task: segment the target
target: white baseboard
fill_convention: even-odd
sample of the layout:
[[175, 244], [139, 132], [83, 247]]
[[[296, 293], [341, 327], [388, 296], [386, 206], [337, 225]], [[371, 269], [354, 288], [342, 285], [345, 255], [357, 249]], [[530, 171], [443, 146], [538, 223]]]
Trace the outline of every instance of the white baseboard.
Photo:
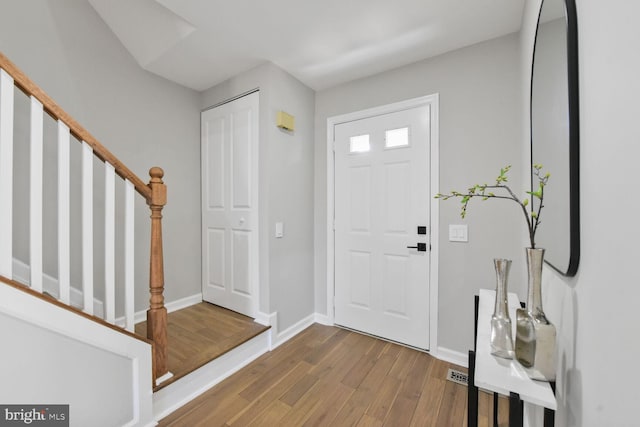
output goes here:
[[438, 347], [436, 353], [436, 354], [431, 353], [434, 357], [463, 367], [468, 368], [468, 355], [457, 351], [442, 347]]
[[271, 334], [270, 351], [278, 347], [317, 321], [315, 319], [317, 314], [312, 314], [304, 318], [283, 331], [279, 331], [278, 313], [274, 312], [269, 314], [260, 312], [254, 321], [266, 326], [271, 326], [270, 330]]
[[[30, 285], [30, 266], [27, 264], [13, 257], [13, 279], [26, 285]], [[59, 299], [59, 290], [58, 279], [51, 276], [43, 272], [43, 290], [58, 299]], [[71, 306], [82, 310], [84, 304], [83, 297], [83, 293], [80, 287], [77, 287], [72, 284], [70, 290], [70, 300]], [[104, 303], [94, 297], [94, 303], [93, 312], [96, 317], [104, 318]]]
[[273, 339], [276, 334], [278, 329], [278, 325], [277, 312], [269, 313], [259, 312], [254, 321], [265, 326], [270, 326], [270, 329], [268, 331], [268, 345], [270, 350], [274, 349], [273, 348]]
[[201, 368], [191, 373], [153, 394], [153, 412], [155, 420], [160, 420], [206, 391], [250, 363], [269, 350], [269, 330], [248, 341], [240, 346], [205, 365]]
[[273, 328], [277, 329], [277, 314], [278, 313], [274, 312], [270, 314], [262, 312], [258, 312], [258, 313], [254, 320], [256, 322], [265, 326], [270, 326]]
[[[166, 303], [165, 306], [169, 313], [201, 303], [203, 300], [202, 293], [197, 293], [190, 296]], [[146, 313], [146, 311], [143, 312]]]
[[[176, 311], [196, 304], [202, 302], [202, 292], [164, 304], [168, 313]], [[15, 258], [13, 260], [13, 279], [28, 286], [30, 283], [30, 269], [29, 265]], [[47, 274], [43, 274], [43, 290], [55, 297], [59, 300], [59, 292], [58, 279]], [[79, 309], [83, 309], [83, 292], [79, 288], [72, 285], [70, 291], [71, 306]], [[94, 297], [94, 315], [104, 319], [104, 303]], [[138, 323], [146, 321], [146, 309], [134, 313], [134, 322]], [[115, 325], [125, 328], [125, 318], [123, 316], [115, 319]]]
[[[179, 299], [171, 302], [165, 303], [165, 307], [168, 313], [170, 313], [202, 302], [202, 293], [198, 293], [193, 295]], [[147, 309], [135, 312], [134, 317], [134, 323], [138, 323], [146, 321]], [[125, 327], [125, 320], [124, 316], [116, 318], [115, 322], [116, 326]]]
[[314, 317], [315, 323], [316, 323], [328, 326], [333, 326], [334, 322], [331, 320], [329, 316], [325, 314], [315, 313], [314, 312]]
[[277, 333], [272, 335], [272, 341], [271, 350], [275, 349], [308, 327], [315, 323], [315, 314], [312, 314], [299, 321], [285, 330], [281, 332], [276, 330]]

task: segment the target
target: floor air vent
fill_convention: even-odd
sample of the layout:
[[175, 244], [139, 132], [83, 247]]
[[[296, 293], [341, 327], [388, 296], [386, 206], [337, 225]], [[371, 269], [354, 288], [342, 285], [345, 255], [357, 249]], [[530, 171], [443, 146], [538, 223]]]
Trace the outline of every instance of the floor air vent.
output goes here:
[[456, 370], [452, 369], [448, 369], [447, 378], [447, 380], [466, 386], [468, 385], [468, 376], [466, 373]]

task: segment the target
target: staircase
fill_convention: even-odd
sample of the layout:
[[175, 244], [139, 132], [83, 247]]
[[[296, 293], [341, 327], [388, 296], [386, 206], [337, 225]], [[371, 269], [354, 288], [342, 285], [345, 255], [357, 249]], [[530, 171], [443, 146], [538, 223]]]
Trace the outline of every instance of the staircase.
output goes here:
[[[0, 404], [71, 404], [71, 425], [103, 425], [150, 426], [272, 348], [271, 331], [251, 319], [205, 303], [193, 305], [168, 315], [163, 296], [164, 284], [162, 230], [162, 211], [168, 200], [163, 169], [152, 167], [148, 184], [141, 180], [0, 52], [0, 342], [18, 344], [4, 346], [0, 366]], [[149, 303], [145, 323], [134, 313], [135, 267], [134, 253], [136, 238], [145, 238], [134, 227], [135, 206], [144, 201], [150, 210]], [[186, 306], [181, 302], [172, 302], [173, 309]]]
[[[164, 305], [163, 286], [162, 210], [168, 197], [162, 169], [153, 166], [150, 171], [150, 181], [146, 184], [63, 110], [41, 89], [0, 52], [0, 324], [4, 320], [6, 326], [20, 320], [20, 328], [36, 327], [43, 340], [56, 339], [49, 330], [72, 340], [70, 345], [93, 354], [83, 343], [101, 350], [108, 363], [121, 363], [113, 354], [123, 357], [131, 363], [123, 372], [133, 372], [133, 387], [122, 394], [133, 393], [132, 400], [137, 401], [124, 425], [147, 424], [151, 419], [151, 389], [168, 375], [167, 354], [167, 311]], [[146, 320], [146, 337], [136, 336], [134, 321], [134, 249], [135, 237], [134, 220], [136, 197], [141, 197], [150, 208], [149, 301]], [[28, 136], [28, 165], [17, 167], [16, 147], [25, 152], [20, 136]], [[47, 173], [56, 169], [57, 195], [45, 190], [51, 186]], [[24, 247], [28, 239], [28, 263], [17, 259], [17, 245]], [[55, 144], [56, 159], [43, 154], [52, 149], [44, 144]], [[20, 361], [20, 354], [5, 352], [7, 359]], [[96, 235], [105, 245], [97, 251], [93, 241]], [[56, 216], [54, 230], [42, 225], [53, 221]], [[28, 191], [15, 194], [13, 190], [27, 186]], [[27, 175], [27, 180], [17, 181], [16, 176]], [[95, 166], [103, 169], [101, 178]], [[19, 198], [29, 203], [15, 203]], [[59, 349], [50, 349], [52, 356]], [[72, 224], [72, 217], [80, 220]]]

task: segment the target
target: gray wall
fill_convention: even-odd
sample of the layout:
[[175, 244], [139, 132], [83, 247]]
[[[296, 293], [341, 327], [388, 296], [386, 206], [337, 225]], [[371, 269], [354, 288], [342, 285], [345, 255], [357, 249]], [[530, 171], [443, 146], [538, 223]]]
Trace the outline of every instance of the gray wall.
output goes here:
[[[440, 94], [440, 191], [463, 190], [474, 183], [492, 182], [503, 165], [513, 164], [511, 182], [516, 190], [520, 188], [521, 151], [520, 140], [520, 108], [518, 39], [516, 35], [509, 35], [394, 70], [318, 92], [316, 99], [315, 168], [315, 299], [317, 312], [326, 314], [326, 177], [327, 171], [326, 148], [326, 126], [328, 117], [434, 93]], [[472, 202], [466, 220], [460, 218], [458, 201], [440, 202], [440, 238], [438, 346], [465, 353], [473, 344], [473, 296], [479, 288], [495, 288], [492, 258], [497, 257], [513, 258], [512, 289], [522, 289], [522, 281], [518, 280], [523, 251], [521, 236], [524, 220], [516, 205], [503, 205], [502, 201]], [[448, 224], [463, 224], [469, 225], [469, 243], [452, 243], [448, 241]]]
[[[637, 54], [638, 29], [635, 18], [640, 14], [640, 3], [621, 0], [609, 1], [579, 0], [577, 4], [579, 41], [580, 104], [581, 256], [578, 274], [572, 278], [561, 277], [549, 269], [545, 269], [543, 279], [543, 295], [546, 313], [558, 330], [557, 426], [629, 426], [638, 424], [636, 385], [640, 379], [636, 366], [640, 347], [638, 339], [637, 302], [640, 297], [637, 243], [640, 239], [640, 232], [636, 226], [621, 228], [625, 220], [632, 224], [640, 208], [634, 176], [640, 151], [637, 143], [640, 139], [640, 130], [636, 124], [640, 109], [637, 98], [640, 93], [640, 58]], [[526, 0], [521, 41], [524, 90], [528, 90], [532, 46], [539, 0]], [[523, 118], [527, 116], [529, 106], [525, 98], [523, 105]], [[525, 131], [522, 148], [528, 149], [528, 135]]]
[[[28, 2], [13, 0], [3, 3], [3, 11], [0, 15], [0, 50], [143, 180], [148, 181], [148, 168], [157, 165], [165, 169], [165, 182], [168, 187], [168, 205], [164, 211], [165, 271], [165, 297], [169, 301], [200, 293], [200, 278], [199, 97], [197, 93], [142, 70], [87, 2], [80, 0], [65, 0]], [[136, 309], [141, 310], [148, 306], [149, 211], [143, 201], [136, 204], [136, 226], [138, 237], [136, 241]], [[28, 264], [28, 247], [24, 235], [17, 239], [17, 255]], [[54, 206], [55, 188], [49, 180], [45, 186], [48, 196], [45, 205]], [[45, 271], [55, 277], [57, 273], [54, 257], [45, 257]], [[72, 253], [76, 265], [74, 277], [79, 277], [78, 262], [80, 251], [76, 246]], [[18, 181], [16, 185], [16, 196], [27, 193], [20, 190], [25, 181]], [[55, 156], [55, 149], [49, 146], [44, 150], [47, 156]], [[55, 239], [55, 235], [45, 227], [45, 239]], [[44, 246], [55, 247], [55, 240], [47, 240]], [[97, 183], [103, 173], [100, 169], [95, 172]], [[102, 241], [96, 237], [96, 247], [99, 253]], [[53, 172], [45, 167], [45, 176]]]
[[[294, 78], [273, 64], [268, 63], [241, 74], [202, 93], [201, 107], [206, 108], [253, 89], [260, 88], [259, 156], [260, 161], [260, 310], [265, 313], [278, 312], [278, 329], [281, 331], [314, 313], [313, 294], [313, 140], [314, 92]], [[283, 110], [295, 116], [295, 132], [286, 132], [279, 129], [275, 126], [276, 115], [279, 110]], [[284, 238], [278, 240], [274, 236], [275, 222], [284, 222]]]

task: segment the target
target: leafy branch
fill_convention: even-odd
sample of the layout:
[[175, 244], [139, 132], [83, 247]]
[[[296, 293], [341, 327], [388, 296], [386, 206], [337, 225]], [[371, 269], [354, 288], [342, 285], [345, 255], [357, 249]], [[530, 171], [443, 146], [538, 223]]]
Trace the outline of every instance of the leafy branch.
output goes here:
[[530, 239], [531, 247], [535, 249], [535, 235], [538, 228], [541, 223], [540, 218], [543, 206], [544, 194], [544, 189], [550, 177], [550, 173], [542, 174], [542, 165], [537, 164], [533, 166], [533, 173], [538, 181], [538, 189], [535, 191], [526, 191], [533, 198], [538, 199], [537, 209], [528, 210], [529, 201], [528, 197], [520, 200], [507, 184], [507, 174], [512, 166], [509, 165], [501, 169], [499, 175], [496, 179], [495, 185], [477, 184], [467, 189], [466, 193], [453, 190], [448, 194], [444, 194], [438, 193], [434, 198], [445, 200], [452, 198], [461, 198], [461, 217], [465, 218], [468, 205], [471, 199], [480, 197], [482, 200], [495, 199], [504, 199], [516, 202], [521, 208], [526, 220]]

